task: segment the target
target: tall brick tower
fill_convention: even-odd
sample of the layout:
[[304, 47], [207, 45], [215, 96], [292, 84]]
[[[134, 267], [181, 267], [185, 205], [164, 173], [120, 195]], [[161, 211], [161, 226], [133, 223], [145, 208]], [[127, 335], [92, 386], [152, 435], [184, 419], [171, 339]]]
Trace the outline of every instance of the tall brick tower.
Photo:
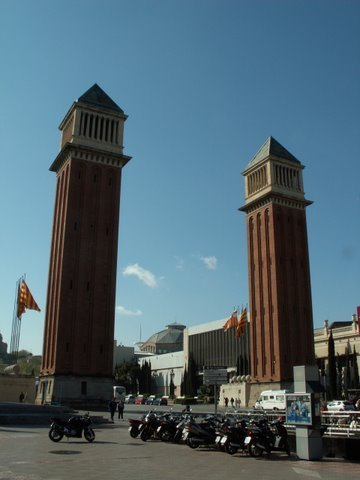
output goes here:
[[271, 136], [264, 144], [247, 166], [243, 174], [245, 178], [245, 205], [241, 208], [247, 215], [248, 265], [251, 341], [251, 374], [253, 383], [269, 383], [268, 387], [273, 389], [286, 386], [293, 380], [293, 366], [315, 364], [313, 332], [312, 305], [306, 219], [306, 207], [312, 203], [304, 198], [302, 171], [304, 167], [299, 161]]
[[37, 402], [53, 401], [74, 403], [78, 401], [95, 402], [110, 399], [112, 387], [116, 275], [121, 178], [122, 168], [131, 158], [123, 154], [123, 137], [124, 123], [127, 118], [123, 111], [96, 83], [72, 105], [61, 124], [61, 150], [49, 169], [57, 174], [57, 181], [46, 308], [43, 353]]

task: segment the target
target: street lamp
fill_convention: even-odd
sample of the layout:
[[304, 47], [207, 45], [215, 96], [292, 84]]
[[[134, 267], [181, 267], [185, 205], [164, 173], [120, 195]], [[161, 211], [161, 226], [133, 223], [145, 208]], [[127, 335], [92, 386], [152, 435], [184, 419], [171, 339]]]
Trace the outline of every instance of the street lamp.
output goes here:
[[175, 374], [173, 369], [171, 369], [170, 374], [170, 398], [174, 398], [174, 394], [175, 388], [174, 381], [173, 381]]

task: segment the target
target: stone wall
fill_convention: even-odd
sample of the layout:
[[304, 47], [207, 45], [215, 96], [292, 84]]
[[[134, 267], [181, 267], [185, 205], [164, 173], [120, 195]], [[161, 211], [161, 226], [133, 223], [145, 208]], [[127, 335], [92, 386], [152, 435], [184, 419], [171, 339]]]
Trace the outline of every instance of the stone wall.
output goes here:
[[293, 386], [290, 384], [281, 384], [277, 382], [261, 383], [250, 383], [250, 379], [246, 380], [246, 376], [235, 377], [230, 379], [230, 383], [224, 384], [220, 386], [219, 405], [224, 406], [225, 402], [224, 401], [226, 397], [229, 399], [229, 406], [231, 398], [238, 399], [241, 403], [237, 402], [239, 407], [245, 407], [254, 408], [255, 402], [260, 396], [261, 392], [268, 390], [274, 390], [285, 389], [290, 390]]
[[23, 392], [25, 396], [24, 401], [28, 403], [34, 403], [35, 397], [35, 379], [33, 376], [25, 375], [12, 375], [0, 374], [0, 402], [18, 402], [20, 393]]

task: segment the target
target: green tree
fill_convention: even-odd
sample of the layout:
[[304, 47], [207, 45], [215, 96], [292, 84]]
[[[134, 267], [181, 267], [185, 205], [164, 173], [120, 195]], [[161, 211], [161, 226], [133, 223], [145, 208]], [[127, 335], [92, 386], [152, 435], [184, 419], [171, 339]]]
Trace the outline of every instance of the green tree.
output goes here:
[[337, 393], [337, 372], [336, 368], [335, 349], [334, 341], [332, 331], [330, 331], [328, 342], [328, 400], [331, 400], [335, 398]]
[[137, 392], [139, 381], [140, 372], [140, 368], [137, 362], [124, 362], [119, 365], [117, 364], [115, 367], [114, 377], [117, 384], [125, 386], [127, 392], [136, 394]]
[[20, 374], [27, 375], [31, 375], [35, 377], [39, 376], [40, 369], [41, 363], [41, 356], [35, 356], [31, 355], [29, 356], [18, 359], [18, 364], [20, 368]]
[[346, 399], [348, 395], [348, 389], [350, 388], [351, 384], [351, 371], [350, 364], [351, 360], [349, 350], [350, 352], [350, 346], [348, 341], [348, 344], [345, 349], [345, 363], [343, 383], [343, 389], [345, 397]]
[[191, 397], [195, 396], [197, 392], [199, 386], [199, 382], [197, 374], [197, 366], [194, 360], [192, 355], [190, 354], [188, 363], [188, 367], [189, 368], [185, 369], [184, 376], [184, 394]]
[[339, 354], [336, 361], [337, 375], [337, 379], [336, 398], [342, 398], [343, 396], [343, 390], [344, 386], [343, 377], [343, 370], [340, 357]]
[[2, 370], [8, 365], [12, 365], [16, 363], [20, 367], [19, 373], [22, 375], [26, 375], [39, 376], [40, 369], [41, 363], [41, 356], [39, 355], [34, 356], [32, 353], [26, 350], [20, 350], [17, 359], [11, 354], [3, 353], [0, 357], [0, 363], [3, 363]]
[[356, 349], [354, 344], [354, 346], [352, 356], [352, 360], [353, 374], [351, 382], [351, 388], [358, 389], [360, 388], [359, 373], [358, 363], [357, 358], [357, 354]]
[[149, 394], [153, 392], [154, 388], [153, 381], [152, 383], [151, 367], [151, 363], [147, 361], [145, 361], [141, 367], [140, 369], [139, 376], [139, 392], [144, 394], [145, 393]]

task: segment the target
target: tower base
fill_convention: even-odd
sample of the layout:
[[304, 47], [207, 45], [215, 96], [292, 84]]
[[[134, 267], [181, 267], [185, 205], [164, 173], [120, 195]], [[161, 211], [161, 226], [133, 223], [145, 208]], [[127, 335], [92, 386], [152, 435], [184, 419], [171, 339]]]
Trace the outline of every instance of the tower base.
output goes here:
[[40, 377], [35, 403], [38, 404], [55, 404], [71, 406], [75, 408], [83, 408], [85, 409], [98, 408], [108, 404], [109, 400], [113, 397], [113, 381], [112, 377], [81, 376], [67, 375], [52, 375]]

